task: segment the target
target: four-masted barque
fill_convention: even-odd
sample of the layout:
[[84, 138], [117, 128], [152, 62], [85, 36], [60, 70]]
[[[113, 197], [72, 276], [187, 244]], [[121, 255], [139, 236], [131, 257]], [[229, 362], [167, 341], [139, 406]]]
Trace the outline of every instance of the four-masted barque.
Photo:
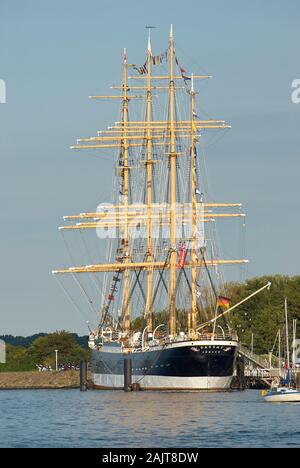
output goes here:
[[[92, 374], [94, 385], [99, 388], [124, 388], [124, 360], [131, 359], [133, 383], [138, 383], [141, 389], [204, 390], [224, 390], [230, 388], [237, 354], [238, 339], [224, 317], [231, 308], [222, 279], [222, 265], [245, 264], [247, 260], [224, 260], [219, 257], [215, 234], [215, 221], [220, 218], [244, 218], [240, 203], [217, 203], [207, 200], [201, 156], [201, 142], [204, 133], [209, 130], [230, 128], [223, 120], [201, 119], [197, 104], [196, 80], [210, 79], [209, 75], [192, 75], [182, 67], [177, 56], [171, 27], [168, 49], [159, 55], [153, 55], [149, 33], [145, 65], [139, 66], [128, 62], [125, 49], [123, 60], [123, 83], [112, 87], [117, 93], [111, 96], [90, 96], [96, 99], [121, 100], [121, 119], [94, 137], [79, 139], [73, 149], [95, 151], [103, 149], [115, 152], [113, 200], [111, 204], [102, 203], [95, 212], [64, 217], [69, 224], [60, 228], [64, 231], [95, 229], [102, 244], [102, 262], [53, 271], [58, 277], [65, 274], [77, 277], [96, 275], [99, 281], [99, 324], [95, 330], [90, 330], [89, 345], [92, 350]], [[165, 70], [161, 75], [152, 70]]]

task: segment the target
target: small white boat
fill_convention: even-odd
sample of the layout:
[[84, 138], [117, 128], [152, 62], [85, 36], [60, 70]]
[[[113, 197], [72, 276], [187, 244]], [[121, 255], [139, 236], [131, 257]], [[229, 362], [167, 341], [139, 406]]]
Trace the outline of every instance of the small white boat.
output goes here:
[[[262, 391], [262, 395], [265, 401], [271, 403], [292, 402], [296, 402], [300, 403], [300, 388], [291, 388], [291, 381], [297, 381], [296, 370], [296, 355], [293, 351], [293, 368], [291, 371], [290, 364], [290, 358], [289, 335], [288, 316], [288, 312], [287, 299], [285, 299], [285, 320], [286, 324], [285, 328], [286, 330], [286, 355], [287, 359], [286, 364], [286, 375], [284, 381], [279, 378], [275, 378], [271, 385], [271, 389]], [[296, 343], [296, 328], [297, 322], [295, 319], [293, 322], [293, 343]], [[281, 336], [279, 331], [279, 343], [280, 341], [280, 336]], [[279, 358], [280, 363], [282, 358]], [[293, 344], [293, 350], [295, 347]]]
[[294, 389], [287, 387], [280, 387], [276, 388], [272, 388], [271, 390], [265, 391], [262, 392], [262, 397], [263, 395], [265, 401], [268, 402], [272, 403], [289, 402], [299, 402], [300, 404], [300, 390]]

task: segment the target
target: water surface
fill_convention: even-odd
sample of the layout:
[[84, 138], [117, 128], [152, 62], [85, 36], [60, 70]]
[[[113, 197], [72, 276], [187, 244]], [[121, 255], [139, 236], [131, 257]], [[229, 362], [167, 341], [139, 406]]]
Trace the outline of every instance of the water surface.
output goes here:
[[82, 394], [77, 390], [33, 390], [15, 391], [0, 391], [0, 447], [147, 447], [190, 447], [194, 448], [211, 447], [300, 447], [300, 404], [269, 404], [264, 402], [258, 391], [252, 391], [228, 393], [195, 393], [149, 392], [127, 393], [120, 391], [90, 391]]

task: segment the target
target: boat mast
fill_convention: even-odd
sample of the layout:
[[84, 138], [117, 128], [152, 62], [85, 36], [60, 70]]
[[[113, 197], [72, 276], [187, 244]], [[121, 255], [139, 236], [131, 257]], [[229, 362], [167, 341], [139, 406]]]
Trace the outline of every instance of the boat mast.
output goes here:
[[288, 320], [288, 313], [287, 298], [285, 298], [285, 311], [286, 329], [286, 342], [287, 360], [287, 366], [289, 370], [290, 368], [290, 360], [289, 343], [289, 337]]
[[[151, 47], [151, 29], [149, 28], [147, 55], [147, 68], [148, 72], [147, 79], [147, 114], [146, 118], [147, 120], [147, 153], [146, 166], [147, 188], [147, 262], [152, 262], [153, 258], [152, 231], [152, 180], [153, 174], [152, 163], [153, 165], [152, 156], [152, 143], [151, 120], [152, 103], [151, 88], [151, 58], [152, 54]], [[153, 331], [153, 315], [152, 304], [153, 300], [152, 296], [153, 270], [148, 267], [146, 275], [146, 317], [148, 329], [148, 333]]]
[[[182, 220], [178, 214], [176, 218], [177, 198], [177, 155], [176, 138], [186, 138], [191, 147], [190, 166], [192, 177], [191, 181], [192, 223], [193, 232], [192, 239], [192, 260], [185, 263], [185, 268], [191, 268], [192, 286], [192, 307], [189, 314], [189, 334], [196, 336], [197, 328], [196, 277], [197, 268], [201, 268], [202, 261], [197, 258], [197, 209], [203, 210], [203, 222], [210, 222], [218, 218], [245, 216], [241, 213], [216, 213], [209, 211], [204, 211], [204, 207], [241, 207], [236, 203], [197, 203], [196, 196], [197, 185], [195, 156], [198, 131], [202, 129], [220, 129], [231, 128], [222, 120], [198, 120], [195, 114], [195, 94], [193, 85], [191, 93], [191, 117], [188, 121], [176, 119], [175, 98], [175, 80], [188, 79], [209, 79], [211, 75], [184, 76], [175, 74], [175, 51], [172, 25], [169, 41], [169, 74], [156, 76], [151, 74], [152, 51], [149, 31], [147, 62], [147, 72], [144, 67], [136, 68], [140, 76], [128, 77], [140, 80], [147, 80], [143, 86], [128, 86], [126, 49], [124, 49], [123, 68], [123, 84], [111, 87], [122, 91], [121, 94], [109, 96], [105, 95], [94, 95], [89, 98], [98, 99], [122, 100], [122, 119], [104, 131], [99, 131], [97, 136], [79, 139], [71, 148], [76, 150], [105, 149], [114, 148], [120, 150], [119, 163], [122, 180], [122, 199], [103, 213], [82, 213], [78, 215], [66, 216], [66, 220], [75, 222], [58, 228], [64, 230], [79, 230], [117, 228], [122, 234], [122, 259], [118, 258], [114, 263], [104, 263], [89, 265], [74, 266], [53, 271], [54, 274], [60, 274], [103, 273], [107, 272], [123, 274], [122, 308], [123, 328], [125, 336], [129, 337], [131, 329], [131, 276], [137, 269], [146, 272], [146, 301], [145, 314], [149, 333], [153, 330], [153, 285], [154, 271], [168, 271], [168, 313], [169, 334], [175, 337], [177, 333], [176, 301], [177, 271], [176, 228]], [[143, 146], [146, 150], [146, 199], [144, 215], [140, 214], [141, 203], [131, 204], [129, 189], [130, 172], [129, 161], [129, 149]], [[169, 190], [167, 201], [153, 204], [153, 166], [155, 162], [152, 155], [154, 146], [162, 147], [163, 154], [165, 147], [169, 153], [168, 168]], [[146, 250], [143, 261], [133, 262], [130, 247], [130, 223], [136, 216], [140, 217], [141, 225], [146, 227], [147, 235]], [[166, 85], [155, 86], [155, 89], [168, 89], [169, 107], [167, 120], [152, 121], [152, 83], [156, 80], [165, 80]], [[168, 258], [163, 261], [154, 258], [153, 226], [169, 226], [169, 249]], [[146, 89], [146, 113], [145, 120], [129, 121], [128, 114], [129, 99], [145, 99], [145, 95], [132, 95], [131, 91], [136, 89]], [[217, 260], [206, 260], [206, 266], [237, 264], [247, 263], [247, 260]], [[160, 218], [153, 212], [153, 208], [162, 208]], [[180, 204], [185, 208], [185, 203]], [[118, 213], [116, 220], [116, 209]], [[189, 214], [191, 209], [189, 204]]]
[[[130, 262], [129, 247], [129, 232], [128, 215], [129, 193], [129, 178], [128, 155], [127, 127], [128, 111], [127, 82], [127, 62], [126, 49], [124, 49], [123, 70], [123, 104], [122, 127], [122, 139], [121, 141], [123, 157], [123, 174], [124, 188], [123, 199], [125, 220], [124, 227], [124, 263], [126, 264]], [[130, 274], [129, 270], [125, 268], [124, 273], [123, 298], [123, 315], [124, 319], [123, 323], [124, 329], [124, 333], [129, 337], [130, 331]]]
[[192, 297], [191, 312], [191, 320], [189, 320], [189, 336], [192, 338], [196, 336], [197, 332], [196, 330], [197, 326], [197, 300], [196, 296], [197, 280], [197, 271], [196, 267], [197, 261], [197, 211], [196, 188], [196, 166], [195, 162], [196, 138], [195, 113], [195, 95], [193, 73], [192, 78], [190, 95], [191, 101], [191, 149], [190, 153], [191, 165], [191, 185], [192, 217], [192, 235], [191, 258], [191, 293]]
[[292, 359], [293, 373], [295, 377], [296, 369], [296, 363], [297, 359], [296, 352], [296, 343], [297, 325], [297, 319], [294, 319], [293, 322], [293, 337], [292, 350], [293, 350], [292, 355]]
[[279, 375], [281, 378], [281, 330], [280, 328], [278, 333], [279, 345], [278, 352], [279, 358]]
[[170, 58], [169, 79], [169, 109], [170, 131], [170, 151], [169, 155], [170, 165], [170, 195], [169, 199], [170, 209], [170, 257], [169, 280], [169, 334], [175, 336], [176, 334], [176, 260], [177, 256], [176, 251], [176, 173], [176, 165], [177, 157], [175, 145], [175, 128], [174, 124], [175, 116], [175, 97], [174, 74], [174, 48], [173, 29], [171, 24], [170, 35], [170, 49], [169, 54]]

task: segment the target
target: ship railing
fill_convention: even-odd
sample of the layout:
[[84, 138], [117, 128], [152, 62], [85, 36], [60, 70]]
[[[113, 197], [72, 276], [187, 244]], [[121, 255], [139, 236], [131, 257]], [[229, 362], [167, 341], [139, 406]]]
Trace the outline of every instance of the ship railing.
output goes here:
[[230, 341], [234, 340], [232, 334], [217, 334], [207, 333], [205, 334], [199, 334], [198, 336], [198, 340], [203, 341]]

